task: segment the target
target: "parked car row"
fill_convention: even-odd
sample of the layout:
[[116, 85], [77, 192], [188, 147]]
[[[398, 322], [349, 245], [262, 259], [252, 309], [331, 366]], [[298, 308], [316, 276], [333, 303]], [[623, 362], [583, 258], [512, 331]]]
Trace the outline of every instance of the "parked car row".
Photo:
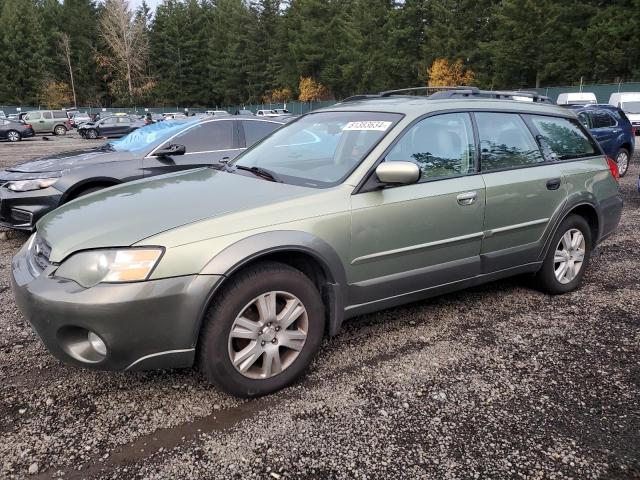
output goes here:
[[89, 368], [121, 370], [198, 366], [214, 385], [239, 397], [266, 395], [292, 383], [304, 373], [318, 351], [324, 334], [336, 335], [347, 318], [518, 274], [530, 274], [539, 288], [551, 294], [569, 293], [580, 285], [594, 247], [616, 229], [622, 211], [617, 164], [607, 156], [573, 110], [544, 103], [537, 96], [528, 102], [497, 99], [476, 89], [441, 94], [438, 101], [406, 94], [406, 90], [371, 96], [361, 96], [289, 121], [275, 117], [228, 116], [166, 121], [143, 127], [98, 149], [30, 161], [1, 173], [2, 220], [12, 227], [37, 230], [12, 260], [12, 286], [17, 304], [51, 353], [62, 360]]
[[[129, 181], [182, 170], [219, 164], [230, 160], [284, 123], [278, 119], [241, 118], [240, 117], [211, 117], [165, 121], [137, 129], [118, 140], [111, 141], [97, 148], [93, 148], [42, 157], [9, 167], [0, 174], [0, 226], [33, 231], [38, 220], [53, 209], [74, 199], [105, 188]], [[109, 129], [131, 129], [133, 125], [128, 116], [114, 116], [78, 128], [86, 135], [118, 133]]]

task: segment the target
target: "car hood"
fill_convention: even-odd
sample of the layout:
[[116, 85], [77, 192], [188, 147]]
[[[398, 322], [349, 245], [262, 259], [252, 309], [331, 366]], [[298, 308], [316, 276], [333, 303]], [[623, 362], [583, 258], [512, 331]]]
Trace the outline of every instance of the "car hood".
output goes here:
[[30, 160], [7, 168], [5, 172], [34, 174], [43, 173], [60, 172], [81, 164], [94, 163], [98, 160], [101, 162], [106, 162], [122, 158], [128, 152], [116, 152], [100, 150], [94, 147], [85, 149], [51, 155]]
[[317, 190], [310, 188], [272, 182], [257, 178], [205, 168], [132, 182], [100, 191], [70, 202], [43, 217], [37, 224], [38, 232], [52, 248], [50, 261], [59, 262], [75, 251], [95, 248], [129, 246], [146, 238], [171, 229], [202, 220], [246, 210], [311, 194]]
[[630, 121], [635, 122], [633, 121], [637, 122], [640, 121], [640, 114], [628, 113], [626, 113], [626, 114]]
[[83, 121], [81, 125], [77, 128], [88, 128], [96, 125], [97, 122], [91, 121]]

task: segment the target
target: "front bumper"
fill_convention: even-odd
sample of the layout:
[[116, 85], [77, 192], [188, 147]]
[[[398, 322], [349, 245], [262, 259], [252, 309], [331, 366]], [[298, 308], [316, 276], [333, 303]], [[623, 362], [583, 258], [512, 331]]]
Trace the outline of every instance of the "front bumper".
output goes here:
[[16, 229], [29, 231], [33, 231], [38, 220], [47, 213], [58, 207], [62, 198], [63, 193], [53, 187], [25, 192], [14, 192], [4, 187], [0, 187], [0, 226]]
[[[217, 275], [194, 275], [125, 284], [102, 284], [86, 289], [72, 281], [51, 277], [56, 267], [52, 265], [38, 274], [29, 262], [27, 245], [12, 260], [12, 287], [17, 304], [48, 350], [60, 360], [85, 367], [106, 370], [117, 370], [191, 367], [194, 361], [196, 344], [201, 320], [210, 294], [223, 278]], [[106, 345], [107, 355], [98, 359], [80, 341], [86, 342], [87, 332], [94, 332]]]

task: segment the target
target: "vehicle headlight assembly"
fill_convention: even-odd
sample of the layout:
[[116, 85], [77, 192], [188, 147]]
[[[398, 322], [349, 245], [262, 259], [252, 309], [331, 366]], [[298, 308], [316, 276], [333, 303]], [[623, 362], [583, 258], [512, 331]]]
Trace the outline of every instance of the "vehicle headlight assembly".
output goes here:
[[90, 288], [100, 283], [120, 283], [142, 281], [147, 280], [163, 253], [163, 248], [127, 248], [123, 249], [93, 250], [76, 253], [63, 262], [53, 275], [57, 277], [72, 280], [86, 288]]
[[21, 192], [37, 190], [47, 188], [53, 185], [59, 178], [43, 178], [41, 179], [35, 179], [23, 180], [11, 181], [6, 184], [6, 187], [10, 190], [18, 192]]

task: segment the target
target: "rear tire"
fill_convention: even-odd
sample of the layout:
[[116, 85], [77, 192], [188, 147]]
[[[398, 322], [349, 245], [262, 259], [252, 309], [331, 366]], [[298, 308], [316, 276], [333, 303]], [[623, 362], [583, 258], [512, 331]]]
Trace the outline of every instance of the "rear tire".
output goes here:
[[630, 160], [630, 155], [629, 151], [624, 148], [620, 148], [616, 156], [615, 160], [618, 167], [619, 177], [624, 177], [628, 171]]
[[303, 375], [320, 347], [325, 327], [324, 306], [316, 286], [301, 272], [284, 264], [273, 262], [264, 262], [248, 268], [229, 280], [209, 308], [199, 340], [199, 366], [208, 380], [218, 388], [238, 397], [256, 397], [272, 393], [287, 386]]
[[67, 133], [67, 129], [63, 126], [61, 125], [59, 125], [55, 127], [53, 133], [58, 136], [64, 135]]
[[580, 284], [588, 265], [593, 244], [592, 239], [591, 229], [584, 217], [577, 215], [570, 215], [560, 225], [553, 237], [542, 267], [535, 277], [536, 283], [538, 288], [550, 294], [563, 294], [575, 290]]
[[14, 130], [11, 130], [7, 132], [7, 139], [11, 142], [17, 142], [21, 140], [21, 136], [20, 133]]

